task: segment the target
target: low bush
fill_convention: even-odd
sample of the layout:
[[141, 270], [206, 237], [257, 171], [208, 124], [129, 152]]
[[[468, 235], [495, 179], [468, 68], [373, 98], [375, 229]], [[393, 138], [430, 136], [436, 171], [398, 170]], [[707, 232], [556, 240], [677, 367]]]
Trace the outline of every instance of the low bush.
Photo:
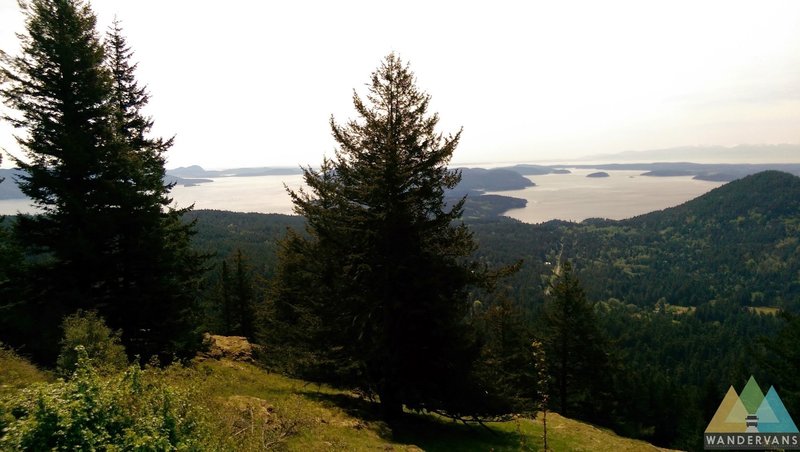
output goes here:
[[63, 335], [61, 342], [61, 350], [57, 360], [58, 369], [60, 374], [66, 377], [71, 375], [75, 371], [78, 358], [77, 357], [76, 347], [83, 346], [88, 358], [93, 361], [93, 367], [103, 373], [109, 373], [124, 369], [128, 363], [124, 347], [121, 343], [121, 331], [112, 331], [95, 311], [79, 311], [66, 317], [62, 323]]
[[122, 372], [105, 378], [98, 375], [83, 347], [78, 347], [75, 373], [70, 380], [31, 386], [0, 401], [0, 450], [206, 450], [203, 444], [207, 442], [206, 414], [192, 402], [193, 396], [190, 389], [166, 385], [159, 369], [141, 369], [135, 365]]

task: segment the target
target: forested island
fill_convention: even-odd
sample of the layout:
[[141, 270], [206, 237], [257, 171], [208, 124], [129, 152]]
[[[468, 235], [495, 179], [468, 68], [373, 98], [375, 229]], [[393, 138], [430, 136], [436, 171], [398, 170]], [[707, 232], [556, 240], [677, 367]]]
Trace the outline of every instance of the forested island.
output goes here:
[[[20, 53], [0, 59], [0, 93], [25, 155], [10, 157], [18, 170], [0, 182], [34, 201], [40, 211], [0, 220], [0, 450], [419, 450], [563, 450], [595, 448], [634, 450], [656, 446], [701, 450], [704, 432], [730, 386], [742, 387], [752, 376], [777, 388], [788, 412], [800, 413], [800, 358], [800, 176], [759, 166], [701, 168], [679, 164], [690, 175], [734, 180], [682, 205], [624, 220], [552, 221], [535, 226], [500, 216], [505, 210], [525, 206], [523, 200], [486, 193], [536, 186], [526, 175], [566, 173], [561, 166], [519, 165], [500, 169], [452, 168], [449, 164], [462, 132], [444, 134], [408, 63], [390, 52], [369, 76], [365, 94], [353, 94], [354, 119], [332, 118], [329, 125], [336, 153], [316, 166], [299, 169], [307, 188], [288, 191], [298, 216], [195, 210], [174, 204], [169, 194], [175, 184], [207, 183], [211, 178], [295, 174], [297, 170], [260, 168], [210, 172], [198, 167], [180, 168], [169, 177], [163, 165], [174, 139], [153, 136], [154, 119], [143, 113], [149, 101], [119, 21], [101, 36], [89, 4], [81, 0], [34, 0], [23, 2], [26, 21]], [[679, 168], [653, 164], [651, 176], [669, 176]]]

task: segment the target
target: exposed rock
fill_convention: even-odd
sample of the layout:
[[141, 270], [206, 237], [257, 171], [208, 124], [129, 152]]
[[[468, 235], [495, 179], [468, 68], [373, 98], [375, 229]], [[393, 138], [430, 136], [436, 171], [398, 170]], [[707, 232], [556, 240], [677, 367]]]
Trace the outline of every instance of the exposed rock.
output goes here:
[[255, 417], [263, 419], [269, 418], [275, 411], [275, 407], [264, 399], [248, 396], [235, 395], [227, 398], [225, 404], [229, 407], [241, 413], [246, 413], [251, 417]]
[[198, 352], [198, 357], [210, 359], [228, 359], [233, 361], [248, 362], [253, 362], [253, 353], [255, 346], [248, 341], [245, 337], [237, 336], [224, 336], [205, 333], [203, 337], [203, 345], [204, 351]]

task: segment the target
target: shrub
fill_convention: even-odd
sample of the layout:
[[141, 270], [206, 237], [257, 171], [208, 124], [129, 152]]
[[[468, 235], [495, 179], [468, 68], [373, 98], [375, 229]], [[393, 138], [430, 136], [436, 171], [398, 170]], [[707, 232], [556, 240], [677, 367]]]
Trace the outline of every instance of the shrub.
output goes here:
[[55, 383], [34, 385], [1, 402], [0, 412], [3, 416], [4, 429], [0, 433], [0, 450], [201, 450], [207, 429], [202, 411], [192, 403], [192, 394], [187, 390], [166, 385], [158, 369], [141, 370], [138, 366], [130, 366], [126, 372], [103, 378], [93, 368], [84, 348], [79, 346], [77, 350], [77, 365], [73, 376], [69, 381], [60, 380]]
[[61, 350], [57, 360], [57, 365], [60, 374], [66, 377], [71, 375], [76, 370], [77, 358], [76, 347], [82, 346], [88, 356], [94, 363], [93, 367], [103, 373], [108, 373], [124, 369], [128, 364], [125, 350], [120, 341], [121, 331], [112, 331], [105, 323], [102, 317], [93, 311], [85, 312], [80, 310], [75, 313], [66, 317], [62, 324], [64, 334], [61, 343]]

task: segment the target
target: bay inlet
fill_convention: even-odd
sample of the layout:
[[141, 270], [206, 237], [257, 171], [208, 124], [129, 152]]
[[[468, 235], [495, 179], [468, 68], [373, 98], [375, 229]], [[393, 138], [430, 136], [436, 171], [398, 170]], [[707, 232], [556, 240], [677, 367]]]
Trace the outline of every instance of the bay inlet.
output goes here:
[[[593, 178], [585, 176], [597, 170], [570, 168], [570, 174], [554, 174], [526, 176], [537, 185], [519, 190], [489, 192], [493, 194], [527, 199], [527, 207], [507, 211], [504, 215], [528, 223], [539, 223], [555, 219], [571, 221], [581, 221], [588, 218], [622, 219], [678, 205], [701, 195], [723, 184], [719, 182], [695, 180], [689, 176], [669, 177], [642, 176], [642, 171], [608, 170], [609, 177]], [[270, 176], [226, 177], [212, 178], [213, 182], [187, 186], [176, 185], [171, 193], [177, 207], [185, 207], [194, 204], [194, 209], [208, 209], [247, 212], [293, 214], [292, 204], [284, 184], [295, 191], [303, 186], [302, 175], [268, 175]], [[21, 199], [0, 200], [0, 215], [12, 215], [18, 213], [31, 213], [36, 210], [25, 200]]]

